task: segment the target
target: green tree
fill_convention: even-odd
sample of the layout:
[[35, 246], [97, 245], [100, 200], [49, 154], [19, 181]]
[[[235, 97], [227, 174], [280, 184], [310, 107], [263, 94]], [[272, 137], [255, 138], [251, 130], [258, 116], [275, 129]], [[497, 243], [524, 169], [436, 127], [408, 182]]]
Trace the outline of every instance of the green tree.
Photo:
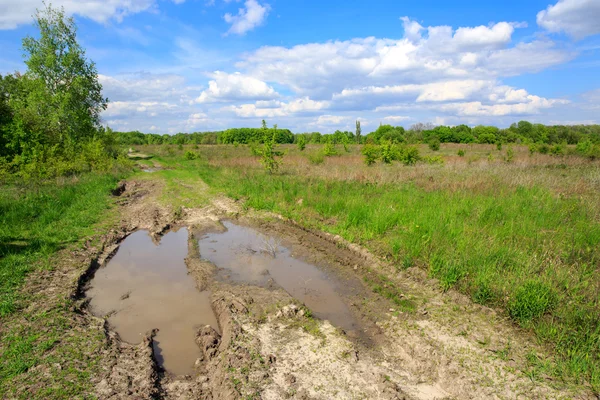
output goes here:
[[355, 133], [356, 143], [359, 144], [360, 144], [362, 130], [361, 129], [361, 125], [359, 120], [357, 120], [356, 123], [356, 129]]
[[16, 111], [23, 120], [24, 124], [32, 131], [43, 132], [48, 144], [72, 146], [79, 140], [93, 137], [100, 126], [100, 113], [106, 109], [108, 100], [102, 96], [102, 87], [98, 80], [98, 74], [94, 63], [86, 59], [84, 50], [77, 41], [76, 33], [77, 29], [73, 19], [65, 17], [64, 9], [56, 9], [48, 5], [45, 9], [36, 11], [35, 24], [40, 34], [38, 38], [28, 36], [23, 39], [23, 48], [26, 58], [25, 62], [28, 68], [23, 83], [27, 85], [25, 98], [21, 98]]

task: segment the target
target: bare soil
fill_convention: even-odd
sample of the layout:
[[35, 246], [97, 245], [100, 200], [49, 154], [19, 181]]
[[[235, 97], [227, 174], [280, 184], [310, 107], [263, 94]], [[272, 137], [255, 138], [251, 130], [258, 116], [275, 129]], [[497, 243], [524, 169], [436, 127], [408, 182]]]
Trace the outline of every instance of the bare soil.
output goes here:
[[[117, 192], [121, 218], [117, 226], [101, 238], [101, 245], [65, 256], [53, 271], [32, 275], [25, 289], [39, 291], [30, 307], [45, 307], [48, 303], [69, 296], [77, 300], [73, 315], [74, 332], [101, 333], [103, 341], [99, 367], [93, 377], [94, 391], [88, 394], [102, 399], [283, 399], [461, 399], [566, 398], [593, 399], [592, 394], [542, 377], [532, 380], [527, 375], [527, 356], [533, 354], [543, 358], [546, 352], [495, 311], [472, 303], [468, 298], [454, 292], [441, 292], [437, 283], [416, 267], [401, 272], [361, 248], [332, 235], [311, 231], [275, 215], [243, 211], [239, 204], [226, 198], [215, 198], [208, 207], [174, 211], [160, 205], [161, 185], [158, 181], [126, 181]], [[121, 241], [136, 230], [147, 230], [156, 241], [173, 227], [188, 227], [189, 233], [186, 265], [199, 290], [210, 290], [212, 307], [218, 322], [218, 327], [205, 326], [197, 331], [196, 339], [201, 355], [196, 361], [193, 375], [174, 376], [158, 368], [153, 352], [154, 331], [147, 332], [140, 344], [130, 344], [121, 340], [104, 319], [93, 316], [89, 309], [86, 289], [95, 271], [113, 256]], [[231, 219], [269, 235], [281, 237], [283, 244], [293, 253], [347, 283], [339, 294], [361, 326], [364, 337], [351, 336], [327, 321], [313, 318], [306, 307], [277, 285], [251, 285], [216, 279], [216, 267], [200, 258], [196, 244], [204, 232], [223, 230], [222, 219]], [[412, 307], [401, 308], [371, 289], [367, 280], [393, 291]]]

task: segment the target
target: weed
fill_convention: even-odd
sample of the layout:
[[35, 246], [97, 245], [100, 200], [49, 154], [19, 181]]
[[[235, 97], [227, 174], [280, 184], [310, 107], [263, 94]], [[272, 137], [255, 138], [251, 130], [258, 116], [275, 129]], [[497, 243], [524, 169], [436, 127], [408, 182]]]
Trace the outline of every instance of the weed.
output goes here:
[[538, 280], [531, 280], [526, 282], [517, 289], [513, 298], [509, 303], [509, 312], [512, 318], [523, 324], [540, 317], [554, 306], [556, 300], [556, 296], [553, 290], [545, 283]]
[[465, 151], [463, 149], [459, 149], [457, 153], [458, 156], [460, 157], [464, 157], [465, 155]]

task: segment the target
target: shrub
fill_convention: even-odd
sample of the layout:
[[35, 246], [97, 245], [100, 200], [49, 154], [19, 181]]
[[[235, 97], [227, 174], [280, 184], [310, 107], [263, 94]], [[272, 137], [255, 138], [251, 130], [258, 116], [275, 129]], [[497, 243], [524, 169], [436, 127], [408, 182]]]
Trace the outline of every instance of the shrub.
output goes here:
[[529, 147], [529, 151], [531, 157], [536, 151], [537, 153], [538, 149], [538, 148], [536, 144], [530, 144]]
[[330, 142], [328, 142], [324, 145], [323, 150], [323, 155], [327, 157], [332, 156], [334, 156], [338, 154], [336, 148], [335, 150], [335, 146]]
[[183, 150], [183, 146], [180, 142], [180, 144], [178, 144], [178, 150]]
[[388, 164], [392, 163], [395, 160], [399, 160], [399, 152], [397, 148], [390, 141], [386, 141], [381, 145], [380, 150], [380, 157], [382, 162]]
[[552, 309], [556, 301], [556, 296], [552, 289], [545, 283], [537, 280], [530, 280], [517, 289], [513, 298], [509, 303], [508, 308], [510, 316], [517, 321], [521, 323], [525, 323], [540, 317], [546, 312]]
[[197, 158], [197, 154], [193, 152], [188, 150], [187, 152], [186, 150], [185, 156], [186, 160], [193, 160]]
[[550, 150], [550, 148], [548, 144], [542, 143], [537, 146], [537, 151], [542, 154], [548, 154]]
[[316, 153], [310, 154], [309, 153], [308, 158], [311, 163], [311, 164], [318, 165], [323, 163], [324, 161], [325, 156], [324, 155], [322, 152], [318, 152]]
[[507, 161], [505, 162], [511, 163], [514, 159], [514, 152], [513, 148], [509, 146], [507, 150], [506, 156], [505, 160]]
[[576, 151], [582, 155], [587, 155], [587, 154], [593, 147], [592, 143], [589, 139], [584, 141], [577, 143], [576, 147]]
[[369, 166], [374, 164], [379, 157], [379, 147], [375, 145], [371, 144], [367, 144], [363, 146], [362, 151], [361, 151], [364, 157], [364, 160], [365, 164]]
[[502, 144], [501, 142], [497, 142], [496, 146], [498, 151], [501, 151], [502, 149]]
[[564, 148], [563, 146], [559, 144], [554, 144], [550, 149], [550, 154], [555, 155], [563, 155], [564, 153]]
[[460, 157], [464, 157], [465, 155], [465, 151], [463, 149], [459, 149], [457, 153], [458, 156]]
[[432, 138], [431, 138], [428, 143], [429, 147], [432, 151], [439, 151], [441, 145], [439, 139], [436, 137]]
[[297, 144], [298, 148], [300, 151], [304, 151], [306, 147], [306, 138], [304, 135], [300, 135], [298, 138]]
[[272, 138], [268, 139], [265, 139], [264, 143], [260, 152], [261, 159], [260, 161], [264, 166], [267, 171], [271, 174], [277, 171], [280, 165], [281, 161], [275, 157], [279, 157], [283, 156], [283, 153], [275, 149], [276, 141], [276, 132], [274, 132]]
[[418, 148], [417, 148], [413, 146], [407, 146], [405, 147], [404, 147], [400, 155], [400, 161], [405, 165], [413, 165], [417, 163], [421, 159]]

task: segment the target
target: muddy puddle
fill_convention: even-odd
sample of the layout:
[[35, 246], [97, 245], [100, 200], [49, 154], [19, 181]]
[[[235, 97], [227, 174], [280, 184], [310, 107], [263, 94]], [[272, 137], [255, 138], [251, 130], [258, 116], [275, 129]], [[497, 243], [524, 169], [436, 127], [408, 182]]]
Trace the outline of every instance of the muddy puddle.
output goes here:
[[232, 282], [264, 286], [268, 286], [271, 280], [307, 306], [316, 317], [328, 320], [334, 325], [340, 327], [353, 336], [360, 336], [360, 326], [343, 300], [340, 294], [343, 284], [317, 267], [296, 257], [274, 237], [265, 236], [253, 229], [235, 224], [230, 221], [222, 221], [227, 231], [220, 233], [207, 233], [199, 241], [201, 257], [211, 262], [219, 268], [218, 278]]
[[217, 322], [211, 307], [209, 293], [198, 291], [192, 277], [188, 275], [184, 259], [187, 255], [188, 229], [183, 228], [166, 234], [157, 246], [146, 231], [137, 231], [124, 240], [113, 258], [96, 272], [87, 294], [91, 299], [90, 306], [93, 313], [102, 317], [108, 316], [108, 322], [124, 341], [135, 344], [140, 342], [144, 334], [152, 329], [159, 329], [155, 339], [155, 355], [158, 363], [171, 373], [181, 375], [193, 373], [194, 362], [202, 354], [195, 342], [195, 335], [198, 328], [208, 324], [218, 329]]

